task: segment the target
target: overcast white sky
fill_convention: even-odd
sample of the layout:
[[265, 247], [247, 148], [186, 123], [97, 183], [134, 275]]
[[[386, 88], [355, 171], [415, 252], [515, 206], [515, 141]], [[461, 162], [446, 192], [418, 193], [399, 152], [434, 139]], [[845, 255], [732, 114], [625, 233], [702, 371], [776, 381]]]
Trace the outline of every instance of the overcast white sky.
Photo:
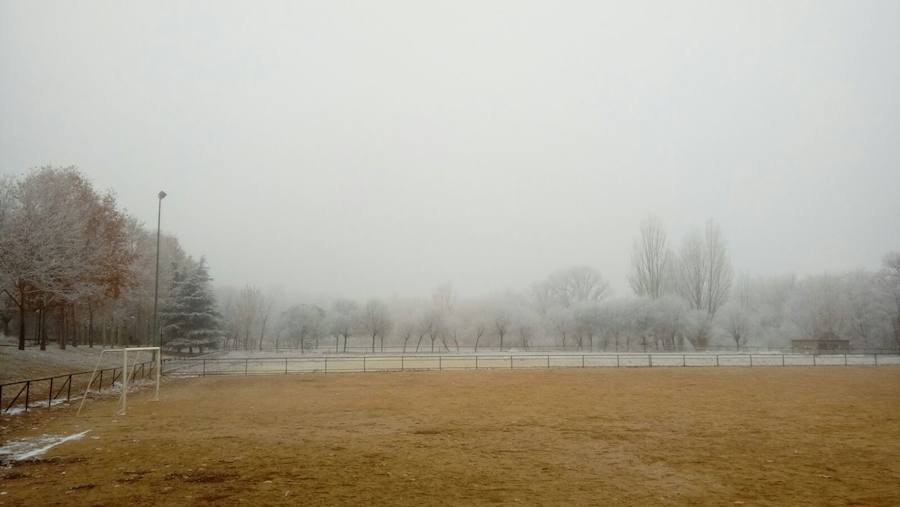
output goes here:
[[0, 0], [0, 172], [17, 173], [45, 164], [78, 166], [101, 188], [114, 188], [123, 207], [153, 227], [158, 189], [166, 189], [162, 229], [177, 234], [189, 253], [207, 256], [218, 283], [276, 285], [305, 292], [362, 296], [419, 295], [448, 280], [466, 297], [526, 285], [573, 263], [594, 265], [625, 296], [629, 252], [641, 218], [653, 213], [663, 219], [675, 241], [710, 217], [722, 224], [737, 270], [751, 274], [836, 271], [877, 266], [884, 253], [900, 245], [900, 1], [730, 2], [550, 2], [501, 1], [405, 2], [57, 2]]

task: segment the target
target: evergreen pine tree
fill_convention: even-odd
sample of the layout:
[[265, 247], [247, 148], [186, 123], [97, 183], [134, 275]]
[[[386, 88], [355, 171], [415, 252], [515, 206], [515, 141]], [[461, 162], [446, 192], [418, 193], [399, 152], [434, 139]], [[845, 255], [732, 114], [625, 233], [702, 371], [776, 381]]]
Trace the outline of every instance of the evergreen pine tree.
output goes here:
[[161, 312], [162, 325], [161, 330], [164, 337], [164, 344], [166, 348], [181, 350], [187, 347], [192, 354], [195, 346], [202, 353], [204, 347], [216, 347], [223, 335], [220, 324], [221, 315], [217, 311], [214, 297], [210, 287], [210, 277], [202, 257], [196, 267], [186, 271], [175, 269], [171, 297]]

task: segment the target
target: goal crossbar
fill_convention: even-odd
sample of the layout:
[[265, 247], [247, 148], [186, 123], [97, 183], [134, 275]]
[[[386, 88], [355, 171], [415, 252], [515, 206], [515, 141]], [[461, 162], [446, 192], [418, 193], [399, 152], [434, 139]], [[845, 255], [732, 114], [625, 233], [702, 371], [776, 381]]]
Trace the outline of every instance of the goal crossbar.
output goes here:
[[155, 378], [155, 390], [153, 401], [159, 401], [159, 392], [161, 373], [161, 351], [160, 347], [125, 347], [127, 348], [102, 349], [94, 369], [87, 385], [76, 415], [79, 415], [88, 396], [92, 384], [100, 367], [103, 357], [105, 353], [122, 353], [123, 358], [122, 375], [122, 382], [121, 380], [122, 392], [120, 398], [121, 409], [119, 415], [126, 415], [128, 385], [129, 379], [129, 371], [128, 356], [129, 352], [134, 352], [151, 351], [155, 352], [156, 373]]

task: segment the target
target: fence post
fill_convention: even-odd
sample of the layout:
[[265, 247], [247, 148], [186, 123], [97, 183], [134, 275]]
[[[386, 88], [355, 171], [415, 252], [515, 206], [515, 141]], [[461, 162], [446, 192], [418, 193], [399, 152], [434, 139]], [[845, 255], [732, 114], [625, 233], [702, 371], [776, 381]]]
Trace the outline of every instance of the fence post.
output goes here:
[[442, 356], [439, 356], [439, 371], [442, 370]]
[[285, 374], [289, 373], [288, 372], [288, 360], [289, 359], [285, 358]]
[[327, 373], [327, 368], [328, 356], [325, 356], [324, 373]]
[[67, 394], [67, 400], [66, 398], [67, 403], [69, 402], [71, 397], [72, 379], [72, 375], [70, 374], [68, 379]]
[[785, 356], [784, 354], [780, 355], [782, 356], [782, 367], [786, 366], [785, 365]]
[[510, 369], [513, 369], [513, 357], [510, 353], [509, 359], [510, 363]]
[[719, 355], [717, 354], [715, 355], [716, 361], [716, 367], [719, 367]]
[[844, 357], [844, 365], [846, 368], [847, 364], [847, 355], [845, 352]]
[[753, 365], [753, 361], [752, 354], [753, 353], [749, 354], [750, 366], [752, 369]]
[[874, 364], [877, 368], [878, 364], [878, 355], [877, 351], [874, 355]]
[[[103, 369], [101, 369], [99, 378], [98, 393], [102, 390], [102, 383]], [[88, 390], [90, 389], [90, 385], [88, 385]]]
[[[405, 356], [403, 355], [401, 355], [401, 371], [404, 371], [405, 369]], [[476, 358], [476, 363], [477, 361], [477, 356]]]
[[649, 367], [653, 368], [652, 358], [652, 354], [648, 354], [648, 359]]
[[548, 353], [547, 358], [547, 367], [549, 370], [550, 366], [550, 356]]
[[205, 376], [206, 372], [206, 358], [202, 359], [202, 376]]
[[[478, 356], [476, 351], [475, 360], [475, 368], [477, 371], [478, 367]], [[877, 363], [877, 357], [876, 359], [876, 365]]]
[[683, 364], [683, 365], [681, 366], [686, 367], [686, 363], [685, 354], [682, 354]]
[[585, 366], [585, 357], [586, 356], [582, 355], [582, 368], [586, 367]]
[[26, 382], [26, 389], [25, 408], [25, 412], [27, 412], [29, 406], [30, 386], [30, 380]]
[[366, 357], [364, 354], [363, 359], [363, 371], [366, 372]]
[[248, 371], [248, 359], [245, 359], [245, 375], [247, 375]]
[[53, 382], [54, 378], [52, 376], [50, 379], [50, 386], [49, 390], [50, 392], [48, 398], [48, 409], [52, 406], [53, 394]]
[[813, 362], [814, 366], [817, 366], [816, 359], [816, 354], [813, 354]]
[[616, 356], [617, 368], [621, 367], [620, 366], [620, 356], [618, 352], [617, 352]]

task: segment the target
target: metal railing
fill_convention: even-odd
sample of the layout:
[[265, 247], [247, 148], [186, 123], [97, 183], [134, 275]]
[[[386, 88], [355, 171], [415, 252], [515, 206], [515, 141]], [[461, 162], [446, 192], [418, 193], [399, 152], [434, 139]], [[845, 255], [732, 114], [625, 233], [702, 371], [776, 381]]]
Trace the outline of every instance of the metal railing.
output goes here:
[[[72, 396], [73, 379], [84, 377], [89, 378], [92, 371], [77, 372], [41, 378], [24, 380], [0, 384], [0, 413], [9, 413], [15, 409], [21, 409], [26, 412], [31, 408], [38, 405], [43, 406], [44, 401], [49, 409], [55, 402], [70, 401]], [[98, 370], [96, 377], [90, 386], [85, 385], [78, 388], [82, 391], [87, 387], [96, 386], [97, 390], [101, 391], [104, 385], [111, 387], [120, 379], [122, 372], [122, 367], [113, 367]], [[151, 377], [155, 367], [155, 361], [147, 361], [129, 366], [130, 376], [129, 381]], [[12, 391], [16, 393], [10, 401], [6, 401]]]
[[875, 366], [900, 365], [900, 354], [752, 354], [730, 353], [721, 354], [705, 353], [635, 353], [621, 354], [606, 353], [602, 354], [504, 354], [432, 355], [368, 355], [281, 357], [250, 357], [187, 359], [172, 359], [164, 370], [165, 375], [182, 376], [232, 375], [263, 375], [305, 373], [362, 372], [424, 370], [507, 369], [537, 368], [658, 367], [760, 367], [819, 366]]

